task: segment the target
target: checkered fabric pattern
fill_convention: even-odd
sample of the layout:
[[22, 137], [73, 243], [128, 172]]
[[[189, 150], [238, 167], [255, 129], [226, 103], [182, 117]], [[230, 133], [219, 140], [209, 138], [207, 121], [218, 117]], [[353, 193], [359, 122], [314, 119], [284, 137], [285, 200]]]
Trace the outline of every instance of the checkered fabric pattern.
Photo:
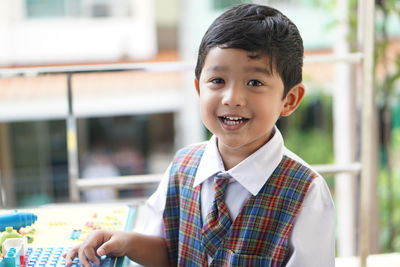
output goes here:
[[[276, 169], [258, 194], [250, 197], [233, 223], [230, 229], [221, 242], [214, 256], [211, 266], [271, 266], [276, 267], [285, 265], [290, 256], [289, 246], [289, 239], [295, 220], [310, 184], [317, 174], [307, 167], [285, 155]], [[200, 208], [200, 195], [201, 185], [194, 188], [193, 184], [198, 165], [204, 151], [205, 143], [185, 148], [178, 152], [172, 164], [167, 195], [167, 200], [164, 215], [164, 224], [167, 244], [169, 252], [170, 263], [174, 266], [208, 266], [206, 251], [201, 241], [202, 222]]]
[[207, 216], [205, 224], [202, 229], [202, 243], [206, 250], [209, 256], [213, 256], [217, 250], [222, 240], [226, 234], [229, 230], [232, 224], [232, 220], [230, 216], [229, 211], [223, 199], [225, 191], [230, 179], [229, 177], [225, 177], [217, 174], [214, 178], [214, 186], [215, 198], [212, 205], [211, 209]]
[[205, 143], [199, 145], [191, 146], [178, 151], [171, 166], [170, 175], [170, 180], [168, 188], [166, 204], [163, 216], [164, 226], [168, 248], [170, 265], [173, 266], [207, 266], [207, 257], [203, 246], [201, 243], [201, 233], [202, 225], [200, 205], [200, 185], [193, 189], [193, 184], [198, 165], [204, 152]]

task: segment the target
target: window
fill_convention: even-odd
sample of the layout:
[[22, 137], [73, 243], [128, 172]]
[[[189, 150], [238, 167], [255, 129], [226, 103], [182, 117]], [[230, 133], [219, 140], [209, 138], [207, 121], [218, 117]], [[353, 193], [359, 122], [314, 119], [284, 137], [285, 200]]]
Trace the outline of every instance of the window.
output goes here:
[[127, 17], [131, 16], [130, 9], [130, 0], [54, 0], [25, 0], [26, 14], [26, 18], [54, 18], [77, 17], [92, 17], [96, 18], [101, 17]]
[[[80, 177], [84, 179], [154, 173], [163, 173], [173, 157], [174, 149], [174, 122], [173, 113], [156, 113], [152, 114], [133, 115], [110, 117], [86, 118], [78, 119]], [[66, 139], [66, 124], [64, 120], [46, 120], [44, 121], [27, 121], [13, 122], [0, 124], [8, 132], [7, 137], [0, 136], [0, 145], [7, 143], [7, 159], [9, 172], [2, 175], [2, 179], [7, 179], [12, 186], [6, 191], [7, 205], [20, 207], [69, 201], [68, 188], [68, 159]], [[157, 185], [139, 185], [135, 188], [115, 191], [115, 195], [108, 194], [100, 198], [125, 198], [148, 197], [155, 189]], [[82, 199], [86, 201], [94, 201], [100, 197], [92, 197], [96, 190], [82, 194]], [[103, 189], [102, 193], [106, 193]]]
[[[26, 0], [26, 14], [28, 18], [47, 17], [61, 17], [66, 16], [65, 0]], [[69, 2], [76, 2], [76, 0], [73, 0]]]

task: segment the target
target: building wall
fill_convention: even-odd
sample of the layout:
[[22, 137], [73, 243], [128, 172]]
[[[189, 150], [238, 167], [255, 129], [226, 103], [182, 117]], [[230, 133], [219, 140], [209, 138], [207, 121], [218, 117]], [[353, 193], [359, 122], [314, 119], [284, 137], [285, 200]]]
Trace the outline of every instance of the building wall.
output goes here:
[[156, 32], [153, 1], [127, 0], [128, 6], [131, 10], [124, 16], [97, 17], [83, 16], [78, 18], [65, 16], [53, 17], [29, 17], [27, 13], [26, 0], [5, 0], [0, 2], [1, 17], [0, 22], [0, 39], [5, 41], [0, 42], [0, 65], [52, 64], [86, 62], [114, 61], [123, 59], [144, 60], [154, 57], [157, 52]]

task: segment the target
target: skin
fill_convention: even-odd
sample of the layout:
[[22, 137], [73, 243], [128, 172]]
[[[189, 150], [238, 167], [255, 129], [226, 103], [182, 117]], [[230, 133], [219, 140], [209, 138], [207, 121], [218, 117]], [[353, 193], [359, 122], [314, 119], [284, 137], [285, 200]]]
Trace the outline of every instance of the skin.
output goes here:
[[100, 262], [98, 256], [109, 255], [115, 257], [126, 256], [138, 263], [147, 266], [169, 266], [166, 243], [164, 238], [144, 235], [133, 232], [115, 231], [105, 231], [101, 230], [92, 232], [84, 242], [70, 250], [68, 253], [63, 255], [66, 260], [66, 267], [71, 266], [73, 259], [78, 256], [83, 267], [91, 267], [90, 261], [99, 266]]
[[219, 150], [226, 169], [231, 169], [266, 143], [273, 134], [274, 125], [280, 116], [288, 116], [297, 108], [304, 95], [304, 87], [301, 83], [293, 86], [284, 98], [284, 84], [276, 71], [270, 72], [268, 58], [264, 56], [258, 56], [254, 53], [239, 49], [214, 47], [208, 52], [199, 80], [195, 80], [195, 85], [200, 101], [200, 111], [203, 123], [211, 132], [217, 136]]
[[[284, 88], [281, 78], [274, 70], [271, 74], [267, 68], [269, 62], [267, 57], [259, 56], [241, 49], [223, 49], [215, 47], [208, 52], [199, 80], [195, 80], [196, 90], [199, 96], [202, 121], [211, 132], [217, 136], [219, 151], [227, 170], [235, 166], [267, 142], [273, 134], [274, 125], [280, 116], [288, 116], [297, 108], [304, 95], [304, 86], [300, 84], [294, 85], [284, 98]], [[83, 243], [75, 247], [64, 256], [66, 260], [66, 267], [70, 266], [74, 257], [78, 256], [82, 265], [86, 267], [91, 267], [91, 263], [100, 264], [98, 256], [108, 255], [113, 256], [127, 256], [134, 261], [145, 266], [168, 266], [167, 246], [164, 238], [143, 235], [134, 232], [112, 231], [96, 231], [91, 233]]]

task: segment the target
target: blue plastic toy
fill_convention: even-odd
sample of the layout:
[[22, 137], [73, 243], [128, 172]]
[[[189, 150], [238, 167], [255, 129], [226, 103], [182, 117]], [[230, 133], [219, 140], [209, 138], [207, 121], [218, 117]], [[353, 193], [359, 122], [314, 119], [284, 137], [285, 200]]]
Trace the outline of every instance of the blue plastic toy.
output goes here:
[[4, 267], [19, 267], [20, 265], [20, 258], [19, 254], [16, 250], [15, 248], [10, 248], [10, 249], [7, 253], [4, 258]]
[[[27, 265], [29, 267], [42, 267], [46, 266], [57, 267], [65, 267], [66, 262], [62, 254], [67, 252], [72, 248], [68, 247], [50, 247], [48, 248], [28, 248], [28, 257], [29, 259]], [[105, 257], [104, 256], [100, 258], [100, 265], [96, 265], [92, 264], [92, 267], [113, 267], [118, 266], [118, 267], [122, 266], [122, 261], [120, 264], [117, 258], [109, 256]], [[77, 267], [81, 266], [78, 256], [73, 261], [71, 267]]]
[[15, 229], [20, 229], [20, 228], [32, 225], [37, 219], [36, 215], [32, 213], [25, 213], [17, 212], [15, 213], [8, 214], [2, 215], [0, 215], [0, 232], [1, 232], [5, 231], [6, 227], [12, 227]]

